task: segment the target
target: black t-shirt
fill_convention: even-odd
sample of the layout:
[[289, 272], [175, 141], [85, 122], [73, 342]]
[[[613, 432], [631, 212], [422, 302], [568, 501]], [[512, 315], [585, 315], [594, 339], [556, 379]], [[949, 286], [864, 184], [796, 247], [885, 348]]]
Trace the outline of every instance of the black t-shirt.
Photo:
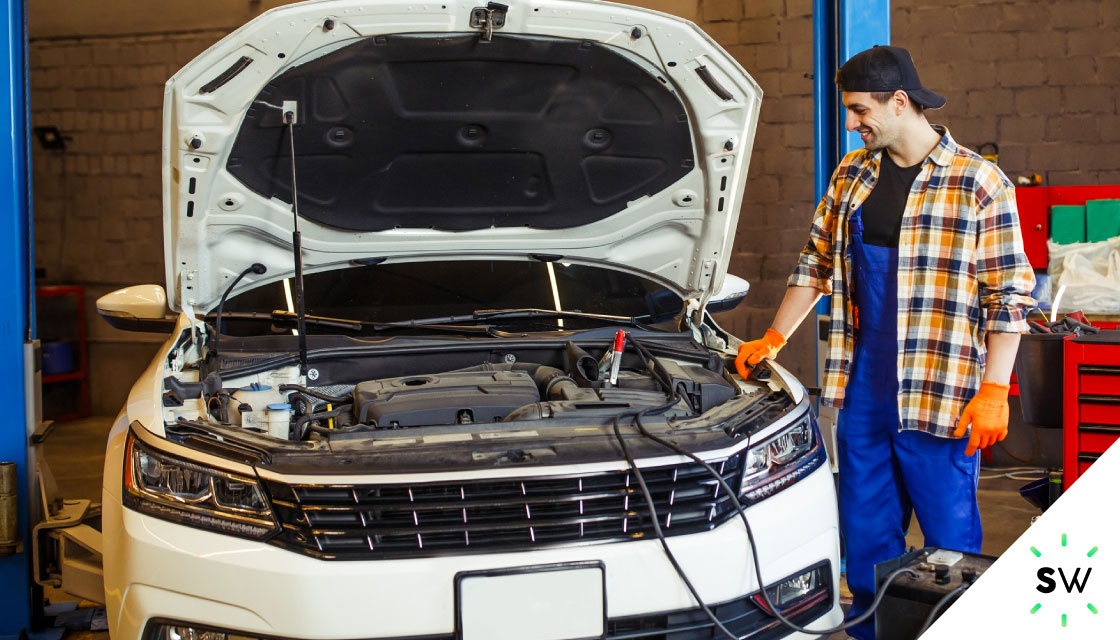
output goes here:
[[863, 241], [867, 244], [894, 248], [898, 248], [902, 219], [910, 189], [922, 167], [921, 162], [910, 167], [901, 168], [896, 165], [885, 149], [881, 159], [878, 180], [871, 193], [861, 207], [861, 216], [864, 228]]

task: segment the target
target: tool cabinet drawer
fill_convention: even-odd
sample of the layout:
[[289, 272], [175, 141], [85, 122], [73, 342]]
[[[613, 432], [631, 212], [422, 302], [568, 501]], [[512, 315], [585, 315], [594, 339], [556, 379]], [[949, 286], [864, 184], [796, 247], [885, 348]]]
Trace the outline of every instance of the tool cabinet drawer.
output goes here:
[[1080, 423], [1087, 423], [1109, 425], [1120, 425], [1120, 396], [1112, 396], [1088, 394], [1083, 394], [1078, 397]]
[[1120, 426], [1084, 424], [1079, 426], [1079, 451], [1087, 453], [1104, 453], [1120, 436]]
[[1079, 377], [1079, 390], [1081, 394], [1108, 395], [1120, 397], [1120, 366], [1108, 365], [1082, 365], [1078, 367]]
[[1102, 454], [1085, 452], [1078, 454], [1077, 458], [1079, 470], [1079, 475], [1084, 473], [1088, 469], [1090, 465], [1097, 461], [1101, 456]]

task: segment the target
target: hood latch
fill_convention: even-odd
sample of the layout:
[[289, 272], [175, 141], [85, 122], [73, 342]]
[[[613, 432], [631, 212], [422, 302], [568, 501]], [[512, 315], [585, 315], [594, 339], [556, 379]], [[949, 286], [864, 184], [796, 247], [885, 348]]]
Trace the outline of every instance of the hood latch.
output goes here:
[[489, 2], [486, 7], [477, 7], [472, 10], [470, 21], [470, 27], [483, 30], [483, 41], [491, 41], [494, 30], [504, 27], [506, 21], [507, 5], [494, 2]]

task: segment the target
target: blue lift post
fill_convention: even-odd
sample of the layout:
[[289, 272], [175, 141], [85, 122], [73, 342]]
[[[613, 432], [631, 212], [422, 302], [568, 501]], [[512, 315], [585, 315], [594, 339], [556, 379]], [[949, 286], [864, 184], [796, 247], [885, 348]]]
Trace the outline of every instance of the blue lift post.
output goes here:
[[17, 462], [19, 535], [23, 542], [22, 552], [0, 557], [0, 636], [16, 636], [30, 625], [31, 598], [30, 561], [31, 556], [28, 451], [25, 376], [25, 343], [32, 338], [33, 291], [31, 268], [31, 218], [29, 166], [27, 76], [27, 17], [25, 0], [9, 0], [2, 18], [8, 46], [2, 51], [0, 87], [6, 87], [8, 92], [0, 105], [7, 127], [6, 134], [0, 137], [0, 289], [6, 296], [0, 310], [0, 406], [5, 407], [4, 421], [0, 428], [0, 461]]
[[[814, 146], [815, 202], [819, 202], [827, 189], [832, 173], [843, 155], [862, 146], [858, 135], [846, 132], [844, 125], [845, 114], [834, 80], [835, 72], [842, 63], [858, 52], [876, 45], [890, 45], [890, 0], [813, 0], [814, 71]], [[821, 323], [826, 321], [830, 312], [830, 297], [825, 296], [818, 303], [812, 328], [816, 334], [816, 387], [823, 386], [823, 369], [827, 343], [820, 331]], [[836, 410], [819, 407], [822, 430], [827, 430], [826, 439], [831, 445]], [[830, 455], [836, 452], [830, 445]]]
[[814, 0], [813, 11], [814, 45], [814, 99], [815, 197], [817, 201], [823, 196], [834, 169], [843, 155], [862, 146], [858, 134], [846, 132], [844, 126], [845, 113], [833, 80], [835, 72], [842, 63], [858, 52], [876, 45], [890, 45], [890, 0]]
[[[858, 52], [876, 45], [890, 45], [890, 0], [814, 0], [813, 10], [814, 70], [814, 150], [815, 201], [819, 202], [828, 186], [832, 172], [843, 155], [863, 145], [857, 134], [846, 132], [844, 125], [845, 115], [834, 81], [835, 72], [842, 63]], [[828, 316], [830, 302], [826, 296], [818, 303], [817, 314]], [[817, 385], [822, 384], [821, 371], [818, 370]]]

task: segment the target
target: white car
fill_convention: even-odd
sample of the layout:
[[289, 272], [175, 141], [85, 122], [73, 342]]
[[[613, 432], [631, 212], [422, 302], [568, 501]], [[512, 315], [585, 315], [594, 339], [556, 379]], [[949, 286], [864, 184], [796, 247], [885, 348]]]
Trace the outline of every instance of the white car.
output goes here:
[[116, 640], [222, 640], [229, 638], [475, 640], [668, 639], [721, 638], [712, 616], [737, 637], [777, 638], [792, 632], [771, 613], [767, 599], [796, 624], [822, 629], [839, 623], [837, 514], [832, 476], [806, 391], [789, 373], [769, 363], [744, 380], [733, 369], [736, 341], [713, 322], [709, 312], [741, 300], [746, 284], [726, 275], [761, 98], [760, 88], [734, 60], [691, 22], [660, 13], [606, 2], [539, 0], [500, 4], [327, 0], [274, 8], [214, 45], [167, 82], [163, 135], [166, 285], [133, 286], [99, 300], [99, 311], [118, 328], [171, 330], [171, 336], [134, 388], [108, 439], [102, 511], [104, 587], [111, 636]]

